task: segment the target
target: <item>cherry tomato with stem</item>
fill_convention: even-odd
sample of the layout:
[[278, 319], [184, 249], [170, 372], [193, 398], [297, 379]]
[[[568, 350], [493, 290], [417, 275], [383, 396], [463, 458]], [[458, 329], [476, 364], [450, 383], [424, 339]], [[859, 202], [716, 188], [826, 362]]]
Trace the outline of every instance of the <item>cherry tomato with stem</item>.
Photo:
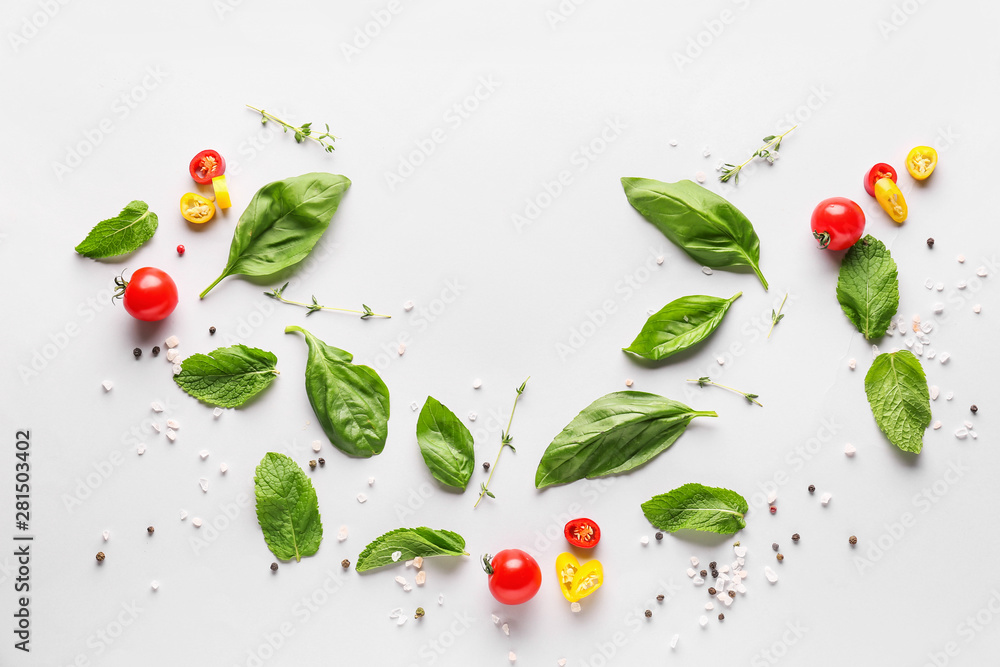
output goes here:
[[820, 248], [835, 251], [844, 250], [850, 247], [860, 239], [864, 232], [865, 226], [865, 216], [863, 211], [857, 203], [844, 197], [833, 197], [821, 201], [815, 208], [811, 218], [812, 233], [819, 243]]
[[867, 172], [864, 183], [865, 190], [870, 196], [875, 197], [874, 185], [880, 178], [890, 178], [894, 183], [897, 182], [897, 172], [892, 166], [885, 163], [877, 163]]
[[586, 518], [578, 518], [570, 521], [565, 525], [564, 531], [564, 535], [566, 539], [572, 546], [589, 549], [595, 547], [601, 539], [601, 532], [597, 523], [590, 519]]
[[160, 321], [172, 313], [178, 302], [178, 294], [176, 284], [166, 272], [154, 267], [143, 267], [133, 273], [131, 279], [127, 281], [121, 276], [116, 277], [115, 282], [117, 287], [114, 297], [123, 299], [125, 310], [135, 318], [144, 321]]
[[532, 599], [541, 587], [542, 575], [539, 566], [533, 557], [519, 549], [507, 549], [499, 552], [494, 556], [487, 554], [483, 556], [483, 566], [489, 578], [489, 589], [494, 598], [502, 604], [515, 605], [524, 603]]
[[195, 181], [200, 184], [207, 184], [211, 182], [214, 177], [220, 176], [225, 173], [226, 165], [224, 158], [215, 150], [207, 149], [198, 153], [191, 161], [189, 167], [190, 174]]

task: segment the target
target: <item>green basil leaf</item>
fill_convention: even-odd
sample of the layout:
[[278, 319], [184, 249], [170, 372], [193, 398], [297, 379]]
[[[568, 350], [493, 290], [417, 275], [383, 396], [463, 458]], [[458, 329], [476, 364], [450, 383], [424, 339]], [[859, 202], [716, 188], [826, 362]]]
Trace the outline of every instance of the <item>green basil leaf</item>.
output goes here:
[[865, 389], [875, 420], [892, 444], [904, 451], [915, 453], [921, 452], [923, 435], [932, 418], [928, 388], [924, 371], [917, 357], [905, 349], [897, 352], [880, 354], [873, 362], [865, 378]]
[[[386, 533], [369, 543], [357, 558], [356, 571], [362, 572], [394, 564], [400, 564], [417, 557], [426, 558], [436, 556], [469, 556], [465, 549], [465, 540], [459, 534], [445, 530], [436, 530], [425, 527], [401, 528]], [[395, 552], [399, 552], [399, 556], [392, 557]]]
[[286, 455], [272, 452], [266, 454], [257, 468], [254, 479], [257, 517], [268, 547], [278, 559], [299, 561], [302, 557], [316, 554], [321, 543], [323, 532], [316, 493], [311, 482], [300, 467]]
[[236, 345], [226, 348], [220, 348], [207, 354], [195, 354], [185, 359], [181, 364], [181, 372], [173, 377], [181, 389], [198, 400], [213, 405], [230, 408], [239, 406], [269, 386], [279, 372], [275, 368], [277, 360], [273, 353], [243, 345]]
[[330, 442], [348, 455], [367, 458], [382, 452], [386, 442], [390, 405], [388, 388], [374, 370], [366, 366], [351, 364], [353, 357], [349, 352], [330, 346], [299, 326], [287, 326], [285, 333], [299, 332], [303, 334], [308, 346], [308, 357], [305, 374], [306, 390], [311, 406]]
[[625, 193], [632, 206], [674, 243], [701, 264], [712, 268], [751, 267], [767, 291], [768, 285], [759, 267], [759, 239], [752, 225], [745, 215], [725, 199], [688, 180], [671, 183], [641, 178], [621, 178]]
[[139, 200], [135, 200], [126, 205], [118, 216], [98, 223], [75, 249], [78, 254], [94, 259], [105, 258], [127, 254], [136, 250], [153, 236], [158, 226], [158, 219], [145, 202]]
[[473, 473], [475, 462], [473, 437], [469, 430], [455, 414], [434, 398], [429, 395], [418, 417], [416, 428], [416, 436], [423, 459], [434, 478], [443, 484], [460, 489], [464, 491]]
[[344, 193], [352, 183], [344, 176], [322, 173], [310, 173], [267, 184], [256, 193], [236, 226], [226, 267], [218, 278], [200, 294], [202, 298], [226, 276], [237, 274], [256, 276], [267, 276], [294, 265], [303, 260], [310, 252], [329, 225]]
[[624, 351], [646, 359], [657, 361], [687, 349], [709, 337], [721, 323], [726, 313], [734, 301], [742, 295], [741, 291], [729, 299], [699, 295], [686, 296], [669, 303], [656, 313], [650, 316], [635, 340]]
[[744, 517], [748, 510], [748, 503], [740, 494], [724, 488], [707, 487], [696, 483], [689, 483], [667, 493], [655, 496], [641, 505], [644, 515], [655, 528], [668, 532], [674, 532], [685, 529], [723, 534], [732, 534], [747, 526]]
[[715, 411], [696, 411], [678, 402], [655, 394], [633, 391], [624, 391], [609, 394], [595, 401], [577, 415], [548, 446], [539, 463], [534, 483], [537, 488], [626, 472], [647, 462], [672, 445], [683, 433], [693, 417], [717, 417]]
[[879, 338], [885, 334], [898, 307], [899, 297], [897, 267], [888, 250], [882, 242], [870, 235], [866, 235], [849, 249], [842, 261], [837, 286], [837, 297], [845, 314], [866, 339]]

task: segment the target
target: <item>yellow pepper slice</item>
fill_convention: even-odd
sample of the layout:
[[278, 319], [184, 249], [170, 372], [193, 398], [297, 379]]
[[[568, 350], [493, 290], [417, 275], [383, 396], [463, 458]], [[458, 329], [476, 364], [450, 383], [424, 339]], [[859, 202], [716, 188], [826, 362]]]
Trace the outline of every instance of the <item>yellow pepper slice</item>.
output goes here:
[[924, 180], [932, 174], [936, 166], [938, 158], [937, 152], [934, 148], [927, 146], [917, 146], [911, 150], [908, 154], [905, 162], [907, 170], [912, 177], [917, 180]]
[[902, 193], [896, 184], [889, 178], [881, 178], [874, 184], [874, 194], [877, 201], [894, 222], [901, 223], [906, 220], [908, 211], [906, 203]]
[[199, 224], [207, 222], [213, 218], [216, 210], [215, 206], [210, 200], [196, 193], [185, 193], [180, 200], [180, 210], [184, 219], [192, 223]]
[[231, 202], [225, 175], [213, 177], [212, 182], [218, 207], [224, 209], [231, 207]]
[[570, 602], [576, 602], [593, 593], [603, 584], [603, 566], [597, 559], [591, 560], [582, 565], [571, 553], [562, 553], [557, 557], [556, 564], [557, 579], [564, 597]]

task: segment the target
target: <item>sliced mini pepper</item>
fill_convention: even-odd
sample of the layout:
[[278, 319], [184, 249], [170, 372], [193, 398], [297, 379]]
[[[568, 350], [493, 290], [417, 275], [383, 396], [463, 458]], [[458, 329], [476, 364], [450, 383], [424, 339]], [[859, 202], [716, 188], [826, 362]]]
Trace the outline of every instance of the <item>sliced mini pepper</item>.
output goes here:
[[212, 178], [212, 182], [218, 207], [224, 209], [231, 207], [231, 202], [225, 175], [223, 175]]
[[191, 161], [189, 167], [190, 174], [195, 181], [200, 184], [208, 184], [212, 178], [225, 174], [226, 164], [224, 158], [215, 150], [207, 149], [198, 153]]
[[928, 146], [917, 146], [908, 153], [906, 160], [906, 166], [907, 170], [912, 177], [917, 180], [924, 180], [932, 174], [936, 166], [938, 157], [935, 149]]
[[596, 546], [600, 540], [601, 534], [598, 524], [592, 520], [587, 518], [578, 518], [570, 521], [565, 525], [564, 532], [564, 536], [571, 545], [582, 548], [592, 548]]
[[181, 197], [180, 204], [180, 210], [184, 219], [190, 222], [198, 224], [205, 223], [212, 219], [215, 213], [215, 206], [210, 200], [196, 193], [186, 193]]
[[908, 211], [906, 203], [902, 193], [896, 184], [889, 178], [881, 178], [874, 184], [874, 192], [876, 200], [889, 216], [897, 223], [901, 223], [906, 220]]
[[564, 597], [570, 602], [577, 602], [600, 588], [603, 583], [603, 568], [601, 562], [595, 559], [582, 564], [570, 553], [563, 553], [558, 556], [556, 561], [557, 579]]

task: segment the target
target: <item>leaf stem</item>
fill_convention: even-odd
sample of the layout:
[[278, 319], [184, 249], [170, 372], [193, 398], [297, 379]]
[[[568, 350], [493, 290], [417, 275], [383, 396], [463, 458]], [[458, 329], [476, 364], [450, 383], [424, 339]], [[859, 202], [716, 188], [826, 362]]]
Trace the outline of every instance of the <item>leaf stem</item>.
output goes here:
[[772, 311], [772, 324], [769, 330], [767, 337], [769, 339], [774, 328], [777, 323], [784, 317], [781, 312], [785, 303], [787, 299], [788, 293], [786, 292], [779, 307], [777, 311]]
[[325, 310], [349, 313], [360, 314], [362, 319], [367, 319], [372, 317], [376, 317], [390, 319], [391, 315], [382, 314], [373, 312], [365, 303], [363, 306], [364, 310], [359, 310], [335, 307], [324, 306], [319, 304], [313, 295], [311, 304], [292, 300], [283, 297], [283, 291], [290, 284], [286, 282], [282, 287], [276, 288], [269, 292], [263, 292], [267, 296], [287, 304], [300, 306], [308, 309], [307, 316], [313, 313], [321, 310]]
[[263, 110], [246, 104], [246, 107], [260, 114], [262, 118], [262, 123], [272, 120], [282, 125], [286, 133], [289, 129], [293, 131], [296, 142], [300, 143], [306, 139], [310, 139], [317, 142], [327, 152], [331, 152], [336, 149], [332, 145], [336, 138], [334, 135], [330, 134], [328, 125], [326, 125], [326, 132], [317, 136], [313, 136], [311, 127], [312, 123], [305, 123], [301, 126], [294, 126], [271, 114]]
[[689, 379], [686, 382], [697, 383], [702, 387], [706, 385], [711, 385], [728, 390], [741, 395], [750, 402], [762, 407], [764, 406], [757, 399], [759, 395], [741, 391], [732, 387], [726, 386], [711, 380], [709, 377], [705, 376], [695, 380]]
[[525, 388], [527, 382], [530, 378], [530, 375], [516, 390], [516, 395], [506, 430], [501, 433], [501, 445], [493, 465], [486, 483], [481, 486], [480, 494], [474, 506], [474, 509], [478, 507], [483, 498], [488, 495], [494, 497], [489, 491], [489, 487], [502, 453], [505, 447], [509, 447], [516, 452], [514, 448], [511, 444], [510, 430], [513, 418], [519, 399]]
[[228, 273], [224, 271], [220, 276], [199, 295], [199, 299], [204, 299], [207, 294], [220, 282], [226, 277], [227, 277]]

